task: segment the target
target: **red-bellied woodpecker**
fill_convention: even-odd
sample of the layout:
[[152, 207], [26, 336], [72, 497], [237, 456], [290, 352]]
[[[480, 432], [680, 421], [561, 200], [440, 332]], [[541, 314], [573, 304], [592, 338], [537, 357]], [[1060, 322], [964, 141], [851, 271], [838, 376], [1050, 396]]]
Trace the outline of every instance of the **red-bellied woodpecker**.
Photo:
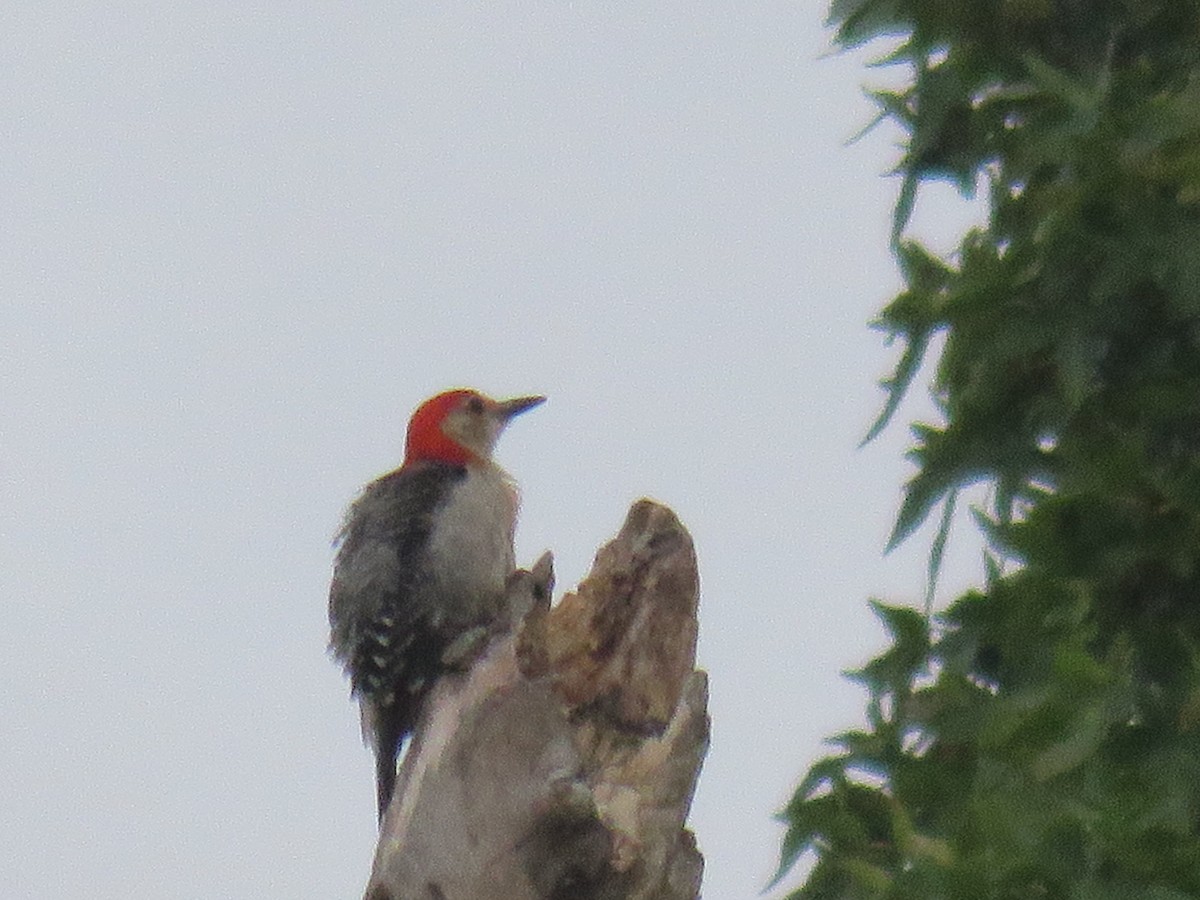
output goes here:
[[393, 793], [400, 744], [415, 726], [423, 700], [437, 677], [449, 668], [444, 656], [457, 639], [493, 621], [500, 614], [506, 580], [514, 569], [513, 538], [518, 499], [513, 481], [490, 457], [497, 440], [511, 419], [545, 400], [535, 395], [498, 402], [469, 389], [444, 392], [426, 401], [414, 412], [408, 425], [405, 458], [400, 468], [369, 483], [349, 508], [341, 531], [329, 598], [330, 649], [351, 678], [352, 693], [361, 703], [365, 737], [375, 752], [378, 813], [381, 820]]

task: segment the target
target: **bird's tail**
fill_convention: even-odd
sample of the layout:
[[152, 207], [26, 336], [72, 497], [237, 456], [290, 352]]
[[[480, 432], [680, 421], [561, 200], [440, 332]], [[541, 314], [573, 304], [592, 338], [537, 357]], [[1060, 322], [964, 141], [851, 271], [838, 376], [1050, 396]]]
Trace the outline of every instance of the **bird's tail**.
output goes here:
[[397, 772], [397, 760], [403, 739], [411, 727], [408, 710], [394, 704], [387, 707], [372, 706], [370, 710], [364, 709], [364, 731], [369, 731], [376, 761], [376, 776], [378, 819], [382, 822], [394, 792]]

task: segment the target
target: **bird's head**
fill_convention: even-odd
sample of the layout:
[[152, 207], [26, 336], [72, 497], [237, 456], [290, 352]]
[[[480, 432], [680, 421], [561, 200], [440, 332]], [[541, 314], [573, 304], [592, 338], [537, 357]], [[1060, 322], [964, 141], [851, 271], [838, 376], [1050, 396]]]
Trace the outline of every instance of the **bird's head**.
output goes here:
[[419, 406], [409, 421], [406, 442], [405, 465], [426, 460], [463, 466], [472, 461], [488, 461], [499, 437], [512, 418], [544, 402], [544, 396], [533, 396], [497, 401], [470, 389], [454, 389], [434, 396]]

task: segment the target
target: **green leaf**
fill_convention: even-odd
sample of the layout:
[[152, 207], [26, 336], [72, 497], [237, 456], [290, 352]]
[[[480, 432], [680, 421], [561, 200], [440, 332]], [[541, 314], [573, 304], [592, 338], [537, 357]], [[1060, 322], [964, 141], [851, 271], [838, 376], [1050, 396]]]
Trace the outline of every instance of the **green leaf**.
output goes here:
[[918, 440], [918, 446], [910, 455], [922, 464], [919, 472], [908, 484], [895, 526], [885, 547], [885, 553], [893, 550], [924, 522], [930, 511], [955, 483], [957, 472], [955, 463], [949, 460], [943, 449], [949, 445], [945, 432], [929, 425], [915, 424], [911, 427]]
[[826, 22], [827, 27], [837, 27], [837, 42], [845, 49], [852, 49], [880, 36], [902, 33], [909, 27], [899, 12], [902, 7], [898, 0], [833, 0]]
[[1088, 84], [1053, 66], [1035, 54], [1027, 54], [1024, 59], [1026, 69], [1035, 84], [1043, 91], [1052, 95], [1074, 111], [1081, 120], [1080, 125], [1094, 125], [1097, 117], [1102, 96], [1099, 86]]
[[897, 366], [895, 373], [891, 378], [883, 383], [888, 395], [884, 408], [860, 443], [860, 447], [874, 440], [888, 424], [902, 401], [913, 379], [919, 370], [928, 346], [929, 334], [922, 334], [910, 339]]
[[[797, 789], [793, 803], [798, 803], [808, 799], [816, 790], [833, 782], [844, 779], [848, 756], [844, 755], [824, 757], [813, 765]], [[790, 816], [790, 806], [784, 814], [785, 818]]]
[[927, 584], [924, 608], [926, 620], [931, 617], [937, 582], [939, 576], [950, 529], [952, 524], [958, 495], [958, 487], [951, 490], [944, 503], [943, 515], [936, 535], [932, 544], [927, 570]]
[[866, 861], [860, 858], [851, 857], [842, 860], [841, 866], [849, 875], [854, 883], [861, 889], [865, 890], [874, 895], [880, 895], [886, 892], [892, 885], [893, 877], [886, 868]]
[[870, 606], [895, 642], [889, 653], [920, 659], [928, 650], [929, 638], [928, 623], [925, 617], [909, 607], [888, 605], [878, 600], [871, 600]]
[[941, 296], [952, 271], [944, 262], [917, 242], [905, 241], [895, 246], [895, 252], [906, 282], [906, 290], [886, 308], [876, 325], [894, 335], [901, 335], [907, 344], [893, 375], [881, 384], [889, 394], [884, 408], [860, 444], [864, 445], [874, 439], [886, 426], [898, 408], [920, 368], [931, 337], [938, 326], [941, 314]]
[[1036, 756], [1031, 767], [1031, 773], [1036, 780], [1045, 781], [1075, 769], [1096, 753], [1105, 738], [1109, 722], [1100, 710], [1086, 706], [1080, 713], [1072, 718], [1068, 733], [1064, 739], [1053, 744]]
[[915, 207], [920, 180], [917, 171], [905, 171], [894, 212], [891, 233], [891, 242], [893, 246], [899, 246], [902, 242], [902, 237], [905, 229], [911, 219]]

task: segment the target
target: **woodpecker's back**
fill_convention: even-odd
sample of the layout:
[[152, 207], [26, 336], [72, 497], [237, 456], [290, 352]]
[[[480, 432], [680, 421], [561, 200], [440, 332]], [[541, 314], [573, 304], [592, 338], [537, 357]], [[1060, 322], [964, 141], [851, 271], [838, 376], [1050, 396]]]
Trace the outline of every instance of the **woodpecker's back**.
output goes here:
[[428, 400], [412, 417], [404, 466], [370, 483], [348, 510], [341, 532], [330, 593], [331, 650], [350, 676], [352, 692], [362, 703], [364, 734], [375, 750], [379, 816], [385, 812], [394, 787], [396, 758], [402, 741], [415, 728], [421, 705], [437, 677], [447, 669], [443, 654], [458, 636], [493, 622], [500, 611], [505, 583], [514, 566], [513, 537], [518, 502], [514, 484], [490, 458], [496, 440], [510, 418], [542, 401], [532, 397], [498, 403], [471, 391], [452, 391]]

